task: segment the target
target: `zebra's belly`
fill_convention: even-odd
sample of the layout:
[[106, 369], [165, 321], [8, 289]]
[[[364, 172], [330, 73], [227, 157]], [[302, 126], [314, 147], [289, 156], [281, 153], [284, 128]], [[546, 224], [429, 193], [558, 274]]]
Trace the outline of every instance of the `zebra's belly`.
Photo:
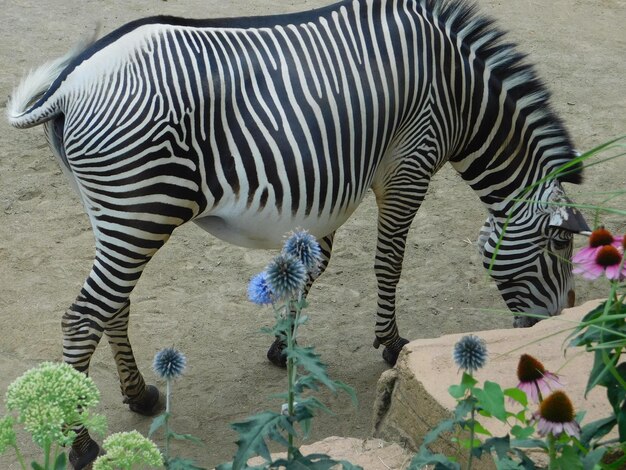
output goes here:
[[236, 216], [205, 216], [193, 220], [198, 226], [220, 239], [232, 244], [252, 248], [274, 249], [279, 247], [283, 244], [286, 234], [297, 229], [303, 229], [308, 231], [314, 236], [319, 239], [333, 232], [347, 220], [353, 211], [353, 208], [332, 216], [322, 217], [309, 216], [305, 217], [273, 217], [269, 215], [258, 214], [252, 215], [241, 214]]

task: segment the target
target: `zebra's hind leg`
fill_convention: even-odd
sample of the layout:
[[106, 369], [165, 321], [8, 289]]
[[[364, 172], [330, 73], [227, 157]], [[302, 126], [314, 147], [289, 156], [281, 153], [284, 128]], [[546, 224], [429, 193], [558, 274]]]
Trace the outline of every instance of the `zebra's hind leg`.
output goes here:
[[[108, 240], [104, 241], [99, 239], [99, 230], [95, 227], [97, 253], [92, 269], [76, 300], [64, 315], [62, 323], [63, 333], [63, 360], [83, 373], [88, 374], [90, 360], [103, 334], [106, 334], [114, 353], [125, 402], [129, 403], [134, 411], [145, 412], [152, 409], [158, 397], [158, 391], [153, 387], [147, 386], [136, 365], [127, 335], [128, 318], [130, 309], [129, 297], [149, 260], [170, 235], [165, 233], [156, 240], [144, 240], [142, 246], [137, 246], [131, 252], [129, 243], [116, 245]], [[100, 452], [98, 445], [84, 428], [76, 428], [77, 434], [69, 454], [70, 462], [75, 470], [87, 468]]]
[[[318, 270], [310, 274], [304, 291], [305, 298], [307, 296], [314, 281], [324, 272], [328, 265], [330, 260], [335, 232], [334, 232], [318, 241], [321, 251], [321, 261]], [[267, 359], [273, 364], [279, 367], [285, 368], [287, 360], [283, 351], [286, 346], [284, 336], [277, 336], [267, 352]]]
[[130, 300], [114, 318], [108, 322], [105, 332], [115, 360], [120, 381], [121, 392], [124, 399], [124, 403], [129, 405], [130, 410], [146, 416], [153, 416], [163, 408], [163, 403], [158, 389], [152, 385], [147, 385], [138, 369], [127, 334], [130, 308]]
[[411, 160], [407, 160], [385, 179], [383, 187], [375, 188], [379, 212], [378, 221], [377, 247], [375, 258], [375, 272], [378, 289], [378, 299], [375, 332], [376, 336], [373, 345], [375, 349], [384, 344], [383, 359], [390, 365], [395, 365], [401, 350], [408, 340], [399, 335], [396, 319], [396, 291], [401, 273], [408, 231], [426, 193], [431, 177], [418, 168], [410, 166]]

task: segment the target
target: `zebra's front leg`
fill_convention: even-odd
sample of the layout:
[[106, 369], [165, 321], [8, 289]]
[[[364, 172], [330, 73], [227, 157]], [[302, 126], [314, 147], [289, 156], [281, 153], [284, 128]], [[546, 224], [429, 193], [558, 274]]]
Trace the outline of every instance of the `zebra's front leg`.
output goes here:
[[107, 323], [105, 332], [116, 363], [124, 403], [129, 405], [130, 410], [146, 416], [153, 416], [161, 410], [163, 405], [159, 391], [155, 386], [146, 384], [137, 366], [128, 336], [128, 327], [130, 308], [130, 300], [125, 305], [116, 316]]
[[[335, 232], [334, 232], [318, 241], [321, 251], [321, 262], [317, 271], [310, 273], [304, 291], [304, 296], [307, 296], [313, 283], [326, 269], [329, 263], [332, 252], [332, 248]], [[287, 358], [283, 351], [286, 345], [284, 338], [286, 336], [277, 336], [267, 352], [267, 357], [270, 362], [275, 365], [282, 368], [286, 367]]]

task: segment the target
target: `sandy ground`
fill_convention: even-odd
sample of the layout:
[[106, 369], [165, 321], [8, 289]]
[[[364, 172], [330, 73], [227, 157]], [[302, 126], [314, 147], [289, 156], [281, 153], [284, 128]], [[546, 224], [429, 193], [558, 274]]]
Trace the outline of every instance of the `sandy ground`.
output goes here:
[[[190, 368], [174, 387], [174, 429], [201, 437], [206, 447], [176, 446], [177, 450], [207, 466], [223, 462], [234, 453], [236, 437], [227, 424], [260, 410], [281, 406], [271, 395], [285, 389], [285, 374], [265, 361], [265, 351], [271, 340], [258, 331], [271, 322], [271, 313], [244, 300], [248, 277], [260, 271], [274, 253], [248, 250], [226, 245], [192, 225], [181, 227], [152, 261], [132, 297], [131, 336], [138, 360], [149, 382], [157, 380], [149, 365], [156, 350], [173, 345], [186, 353]], [[94, 247], [88, 221], [46, 146], [42, 130], [13, 131], [2, 118], [0, 128], [0, 391], [27, 369], [44, 360], [60, 360], [60, 317], [77, 293], [91, 265]], [[554, 94], [554, 106], [566, 122], [579, 149], [586, 149], [626, 132], [626, 33], [626, 3], [622, 0], [478, 0], [484, 11], [496, 17], [530, 56]], [[512, 325], [495, 287], [487, 278], [468, 239], [474, 240], [486, 214], [476, 198], [448, 166], [436, 176], [410, 236], [398, 303], [398, 314], [403, 336], [411, 339]], [[310, 295], [310, 324], [306, 329], [304, 342], [315, 345], [329, 365], [330, 375], [355, 387], [360, 405], [354, 410], [348, 399], [323, 396], [337, 415], [315, 420], [313, 439], [334, 435], [365, 437], [370, 433], [371, 408], [376, 381], [386, 366], [372, 345], [375, 283], [372, 267], [375, 237], [375, 204], [370, 196], [338, 234], [333, 261]], [[105, 33], [134, 18], [155, 14], [203, 17], [261, 14], [302, 10], [326, 4], [329, 0], [239, 0], [121, 1], [22, 0], [2, 3], [0, 46], [0, 101], [4, 107], [6, 97], [26, 70], [61, 54], [98, 22]], [[108, 417], [110, 432], [137, 429], [145, 433], [151, 420], [130, 413], [121, 403], [113, 361], [106, 345], [101, 346], [93, 359], [92, 376], [102, 392], [100, 411]], [[585, 186], [567, 188], [579, 202], [600, 202], [598, 191], [626, 188], [626, 162], [622, 159], [589, 169]], [[579, 283], [578, 296], [580, 302], [603, 295], [603, 286]], [[624, 217], [604, 217], [609, 228], [626, 232]], [[0, 457], [0, 468], [16, 468], [12, 457]], [[625, 198], [612, 201], [614, 207], [625, 207]], [[28, 437], [20, 436], [28, 452]]]

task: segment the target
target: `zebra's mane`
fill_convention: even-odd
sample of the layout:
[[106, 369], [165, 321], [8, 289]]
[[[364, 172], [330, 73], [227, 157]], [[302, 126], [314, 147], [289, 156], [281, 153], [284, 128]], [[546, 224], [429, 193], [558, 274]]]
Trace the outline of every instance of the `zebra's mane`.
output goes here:
[[[507, 90], [508, 99], [512, 100], [526, 117], [542, 134], [558, 143], [551, 157], [563, 165], [575, 159], [577, 155], [573, 148], [570, 137], [562, 121], [554, 111], [550, 101], [551, 95], [544, 82], [539, 78], [534, 65], [526, 60], [526, 54], [520, 52], [516, 44], [505, 40], [507, 33], [496, 25], [494, 20], [479, 12], [476, 4], [466, 0], [419, 0], [425, 10], [431, 14], [433, 19], [457, 36], [461, 36], [468, 53], [470, 48], [474, 50], [475, 57], [491, 70], [491, 76], [499, 81]], [[578, 162], [559, 175], [559, 181], [578, 184], [582, 182], [582, 163]]]

